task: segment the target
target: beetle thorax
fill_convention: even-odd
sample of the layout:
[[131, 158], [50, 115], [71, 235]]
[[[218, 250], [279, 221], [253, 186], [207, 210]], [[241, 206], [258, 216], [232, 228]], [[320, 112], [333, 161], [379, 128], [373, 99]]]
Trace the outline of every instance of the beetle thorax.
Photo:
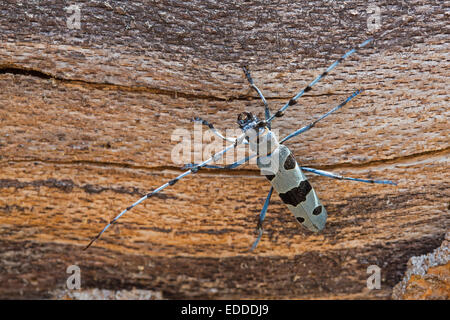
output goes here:
[[[265, 127], [266, 128], [255, 129], [251, 129], [247, 131], [247, 135], [250, 147], [253, 152], [257, 153], [259, 157], [268, 155], [272, 153], [275, 149], [279, 147], [279, 143], [277, 138], [274, 132]], [[256, 131], [259, 130], [259, 133]]]

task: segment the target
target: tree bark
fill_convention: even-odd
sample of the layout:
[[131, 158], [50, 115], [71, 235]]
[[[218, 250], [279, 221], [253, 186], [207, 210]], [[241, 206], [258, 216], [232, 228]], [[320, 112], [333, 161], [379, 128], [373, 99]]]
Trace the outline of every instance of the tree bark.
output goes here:
[[[449, 192], [448, 15], [441, 1], [377, 1], [381, 14], [380, 28], [369, 32], [367, 22], [372, 14], [366, 1], [270, 1], [249, 2], [227, 1], [80, 1], [80, 29], [68, 29], [67, 19], [73, 15], [59, 1], [42, 1], [38, 4], [3, 1], [0, 6], [0, 96], [0, 271], [0, 298], [52, 297], [52, 291], [65, 288], [67, 265], [81, 266], [83, 288], [120, 289], [139, 288], [161, 292], [164, 298], [390, 298], [393, 286], [400, 280], [410, 257], [431, 251], [441, 243], [449, 226]], [[373, 35], [374, 42], [349, 57], [272, 124], [281, 138], [321, 116], [359, 88], [365, 91], [339, 111], [317, 124], [314, 128], [286, 143], [301, 165], [332, 171], [347, 176], [396, 180], [398, 186], [374, 185], [307, 175], [330, 215], [325, 230], [317, 235], [301, 228], [281, 200], [274, 194], [264, 225], [265, 233], [255, 253], [247, 252], [254, 238], [257, 219], [270, 185], [253, 163], [234, 170], [203, 169], [136, 207], [105, 233], [87, 252], [81, 250], [114, 216], [148, 192], [178, 175], [181, 165], [170, 155], [178, 142], [172, 139], [176, 129], [192, 132], [191, 118], [198, 115], [213, 123], [218, 130], [237, 129], [236, 116], [246, 110], [263, 117], [264, 107], [255, 92], [250, 89], [241, 67], [248, 65], [254, 80], [265, 95], [273, 113], [339, 57]], [[371, 264], [381, 267], [382, 285], [380, 290], [366, 289], [367, 269]]]

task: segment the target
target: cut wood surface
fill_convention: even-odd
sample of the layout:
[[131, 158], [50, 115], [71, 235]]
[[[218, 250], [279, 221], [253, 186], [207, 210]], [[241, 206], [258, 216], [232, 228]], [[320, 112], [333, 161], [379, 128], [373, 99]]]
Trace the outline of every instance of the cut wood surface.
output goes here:
[[[68, 29], [65, 5], [53, 1], [34, 3], [11, 1], [0, 2], [0, 181], [0, 298], [50, 298], [55, 290], [65, 289], [68, 265], [81, 267], [83, 289], [143, 289], [161, 293], [163, 298], [390, 298], [393, 286], [401, 280], [408, 258], [430, 252], [441, 243], [450, 225], [449, 122], [449, 89], [448, 10], [441, 1], [376, 2], [381, 9], [381, 27], [375, 32], [367, 32], [367, 1], [299, 2], [289, 0], [276, 2], [168, 1], [80, 1], [81, 29]], [[255, 253], [247, 252], [255, 237], [256, 222], [270, 185], [253, 163], [233, 170], [202, 169], [128, 212], [87, 251], [81, 250], [114, 216], [145, 194], [182, 172], [172, 153], [178, 142], [172, 138], [176, 130], [193, 131], [192, 116], [202, 116], [222, 131], [237, 129], [236, 116], [245, 110], [263, 116], [263, 104], [248, 85], [241, 68], [248, 64], [255, 82], [265, 95], [273, 113], [336, 59], [372, 35], [375, 41], [348, 58], [286, 111], [285, 117], [272, 121], [281, 138], [322, 115], [359, 88], [365, 91], [337, 113], [318, 123], [314, 128], [286, 143], [301, 165], [332, 171], [346, 176], [389, 179], [398, 182], [397, 186], [367, 184], [307, 175], [330, 215], [325, 230], [316, 234], [301, 228], [277, 195], [273, 196], [264, 225], [265, 233]], [[383, 283], [380, 291], [366, 288], [367, 266], [379, 265]]]

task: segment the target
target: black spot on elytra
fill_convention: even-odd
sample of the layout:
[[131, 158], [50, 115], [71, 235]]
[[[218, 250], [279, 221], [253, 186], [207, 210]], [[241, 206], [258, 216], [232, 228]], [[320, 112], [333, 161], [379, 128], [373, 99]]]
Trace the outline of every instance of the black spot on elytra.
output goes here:
[[318, 215], [322, 212], [322, 206], [320, 205], [318, 206], [314, 209], [312, 213], [317, 216]]
[[285, 160], [284, 165], [284, 169], [287, 170], [294, 169], [296, 164], [296, 161], [294, 157], [291, 152]]
[[266, 178], [270, 181], [272, 181], [274, 179], [275, 175], [265, 175]]
[[295, 207], [300, 203], [306, 200], [306, 197], [308, 194], [312, 189], [312, 188], [310, 184], [307, 180], [302, 180], [298, 186], [292, 189], [285, 193], [280, 193], [279, 195], [282, 200], [285, 204], [289, 204]]
[[302, 223], [306, 220], [302, 217], [298, 217], [296, 218], [299, 223]]

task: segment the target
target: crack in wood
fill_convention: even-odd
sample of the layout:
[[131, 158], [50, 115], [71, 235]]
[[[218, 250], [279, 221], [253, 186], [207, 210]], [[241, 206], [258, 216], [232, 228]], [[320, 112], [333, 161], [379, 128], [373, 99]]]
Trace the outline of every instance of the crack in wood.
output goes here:
[[[232, 96], [224, 98], [211, 95], [193, 94], [171, 90], [169, 90], [144, 86], [130, 86], [110, 83], [108, 82], [96, 82], [78, 79], [70, 79], [64, 78], [47, 73], [40, 70], [25, 67], [12, 64], [0, 65], [0, 74], [9, 74], [30, 76], [48, 80], [53, 80], [65, 83], [75, 84], [97, 89], [104, 90], [104, 89], [121, 91], [142, 93], [143, 92], [167, 96], [184, 98], [190, 100], [198, 99], [198, 100], [221, 101], [231, 102], [234, 101], [250, 101], [259, 99], [259, 97], [246, 94], [236, 96]], [[345, 95], [348, 93], [342, 92], [327, 92], [313, 95], [309, 94], [303, 95], [306, 97], [337, 96]], [[291, 96], [268, 96], [264, 99], [273, 101], [280, 100], [288, 100], [292, 98]], [[243, 84], [243, 89], [247, 88], [247, 84]]]
[[[389, 165], [412, 164], [415, 162], [421, 161], [425, 158], [429, 161], [450, 155], [450, 146], [442, 149], [425, 151], [418, 153], [386, 159], [375, 160], [359, 163], [340, 163], [328, 165], [315, 165], [315, 169], [326, 170], [353, 169], [367, 169], [373, 167], [381, 167]], [[10, 159], [0, 162], [1, 166], [13, 163], [21, 163], [38, 162], [46, 164], [65, 165], [88, 165], [104, 167], [108, 167], [123, 168], [137, 170], [144, 170], [150, 172], [157, 172], [161, 173], [164, 171], [181, 172], [188, 171], [174, 166], [155, 166], [151, 167], [140, 165], [135, 165], [124, 163], [105, 162], [90, 160], [70, 160], [69, 161], [40, 159], [35, 158], [31, 159]], [[254, 176], [260, 176], [259, 169], [211, 169], [203, 168], [196, 174], [219, 175]]]

